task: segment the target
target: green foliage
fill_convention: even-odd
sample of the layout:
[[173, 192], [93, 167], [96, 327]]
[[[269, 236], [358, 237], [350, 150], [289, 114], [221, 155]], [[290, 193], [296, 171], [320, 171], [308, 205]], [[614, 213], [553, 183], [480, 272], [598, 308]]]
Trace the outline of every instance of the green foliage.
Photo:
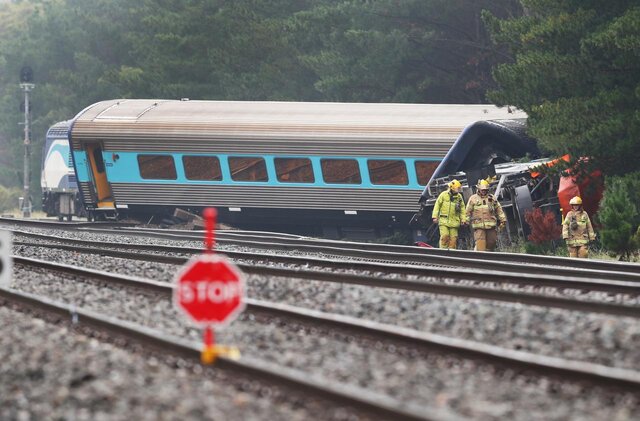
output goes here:
[[528, 254], [543, 255], [563, 256], [567, 256], [566, 248], [556, 247], [556, 243], [549, 241], [550, 242], [536, 243], [528, 241], [524, 243], [524, 253]]
[[19, 199], [18, 199], [21, 195], [21, 191], [16, 188], [7, 188], [0, 185], [0, 212], [2, 212], [13, 209], [17, 208], [19, 204]]
[[608, 175], [618, 175], [637, 170], [640, 146], [637, 140], [640, 134], [640, 8], [636, 0], [615, 0], [604, 2], [573, 0], [522, 0], [527, 12], [526, 16], [502, 20], [485, 13], [484, 17], [497, 44], [508, 46], [515, 57], [515, 61], [498, 65], [493, 74], [500, 87], [489, 94], [490, 99], [498, 104], [515, 105], [528, 113], [530, 133], [539, 139], [544, 147], [559, 155], [570, 154], [575, 161], [584, 156], [591, 159], [580, 163], [580, 171], [589, 172], [591, 166], [600, 168]]
[[610, 251], [618, 255], [623, 259], [628, 260], [631, 254], [640, 249], [640, 237], [638, 233], [640, 226], [640, 212], [638, 208], [640, 204], [640, 171], [623, 177], [613, 177], [608, 179], [604, 196], [598, 216], [598, 220], [602, 227], [600, 231], [603, 246]]
[[326, 99], [336, 101], [452, 103], [485, 103], [485, 90], [494, 86], [490, 73], [492, 66], [510, 58], [503, 49], [492, 44], [480, 18], [482, 9], [487, 9], [500, 16], [512, 16], [521, 12], [519, 2], [510, 0], [409, 0], [401, 2], [393, 0], [361, 1], [353, 0], [340, 2], [324, 1], [313, 9], [296, 14], [292, 28], [304, 38], [301, 47], [303, 63], [317, 74], [318, 80], [314, 85]]

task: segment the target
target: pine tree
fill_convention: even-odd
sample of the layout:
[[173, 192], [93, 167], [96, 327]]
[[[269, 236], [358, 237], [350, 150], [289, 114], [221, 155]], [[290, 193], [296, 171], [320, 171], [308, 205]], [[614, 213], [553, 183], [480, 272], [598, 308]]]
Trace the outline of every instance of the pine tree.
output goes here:
[[[498, 65], [493, 72], [499, 88], [489, 94], [489, 98], [499, 105], [512, 105], [527, 111], [530, 134], [538, 139], [545, 148], [558, 155], [569, 153], [574, 161], [581, 166], [581, 174], [588, 174], [592, 168], [599, 168], [607, 175], [620, 175], [637, 170], [640, 153], [640, 144], [637, 140], [640, 133], [640, 97], [638, 89], [640, 85], [640, 8], [637, 0], [586, 1], [582, 0], [521, 0], [526, 10], [525, 16], [502, 20], [485, 13], [484, 17], [497, 43], [509, 47], [515, 58], [513, 62]], [[580, 161], [581, 156], [591, 158]]]
[[624, 178], [612, 178], [607, 186], [599, 214], [599, 221], [602, 226], [601, 231], [601, 235], [602, 243], [604, 247], [620, 256], [621, 260], [629, 260], [630, 255], [637, 250], [639, 245], [636, 236], [640, 215], [638, 211], [637, 204], [630, 199], [629, 192], [629, 188], [632, 184], [632, 177]]

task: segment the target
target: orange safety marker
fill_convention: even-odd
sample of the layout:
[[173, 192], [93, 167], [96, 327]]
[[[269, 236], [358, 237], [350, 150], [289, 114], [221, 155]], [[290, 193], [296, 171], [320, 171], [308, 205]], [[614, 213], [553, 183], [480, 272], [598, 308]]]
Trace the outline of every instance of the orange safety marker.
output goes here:
[[205, 239], [205, 250], [204, 254], [190, 260], [175, 277], [176, 286], [174, 290], [174, 305], [184, 311], [193, 322], [203, 327], [203, 341], [204, 345], [201, 355], [201, 363], [206, 364], [213, 364], [219, 355], [235, 359], [240, 358], [240, 352], [237, 347], [232, 347], [215, 344], [214, 327], [224, 326], [236, 318], [244, 309], [245, 278], [243, 273], [233, 264], [224, 257], [214, 253], [215, 239], [214, 231], [217, 214], [215, 208], [207, 208], [203, 213], [206, 228]]

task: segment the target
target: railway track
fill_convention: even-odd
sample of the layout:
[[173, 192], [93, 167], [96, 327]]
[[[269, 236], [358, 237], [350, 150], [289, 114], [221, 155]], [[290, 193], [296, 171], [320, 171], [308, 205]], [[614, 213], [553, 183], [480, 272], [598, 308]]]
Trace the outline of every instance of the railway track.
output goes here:
[[[409, 276], [435, 276], [461, 279], [466, 275], [468, 280], [483, 282], [511, 282], [515, 284], [528, 284], [540, 286], [559, 286], [552, 280], [561, 277], [576, 280], [572, 283], [578, 288], [584, 284], [588, 290], [592, 285], [596, 291], [601, 289], [593, 282], [605, 285], [603, 281], [612, 281], [601, 291], [637, 293], [623, 285], [640, 284], [640, 273], [613, 272], [588, 269], [554, 269], [533, 267], [522, 264], [512, 264], [480, 265], [476, 268], [472, 265], [471, 269], [483, 269], [483, 272], [471, 271], [458, 260], [452, 263], [448, 257], [435, 259], [414, 260], [410, 257], [399, 259], [394, 255], [372, 252], [366, 252], [370, 257], [365, 260], [352, 260], [352, 254], [340, 255], [341, 249], [334, 249], [332, 255], [325, 255], [321, 258], [309, 256], [288, 256], [271, 253], [226, 250], [220, 251], [234, 259], [257, 260], [267, 258], [274, 262], [286, 264], [314, 264], [332, 269], [356, 269], [363, 272], [391, 273]], [[202, 252], [200, 248], [176, 246], [111, 243], [102, 241], [102, 246], [156, 253], [192, 255]], [[95, 241], [71, 239], [16, 230], [11, 230], [14, 234], [46, 241], [63, 241], [80, 246], [95, 246]], [[615, 285], [621, 286], [621, 290], [615, 290]], [[531, 283], [534, 276], [539, 278]], [[501, 275], [496, 277], [498, 271]], [[524, 274], [519, 276], [514, 274]]]
[[[640, 282], [640, 265], [628, 264], [617, 262], [599, 262], [542, 256], [520, 255], [514, 259], [512, 254], [504, 253], [495, 256], [491, 253], [483, 253], [467, 251], [413, 248], [400, 246], [388, 246], [365, 243], [329, 242], [325, 240], [309, 240], [290, 238], [275, 238], [261, 239], [242, 238], [242, 234], [216, 233], [216, 240], [219, 244], [239, 246], [255, 249], [277, 250], [344, 257], [369, 261], [376, 261], [400, 264], [416, 264], [466, 268], [543, 275], [552, 274], [568, 276], [581, 276], [587, 278], [596, 276], [600, 279], [623, 280], [633, 282]], [[92, 228], [81, 230], [105, 234], [112, 234], [117, 231], [128, 235], [148, 237], [146, 232], [135, 229], [125, 229], [105, 230]], [[156, 238], [185, 241], [201, 241], [201, 235], [187, 236], [152, 232], [150, 236]], [[507, 254], [506, 261], [501, 259]]]
[[[256, 254], [241, 252], [224, 252], [247, 274], [367, 286], [491, 300], [623, 316], [640, 318], [640, 306], [636, 306], [598, 301], [528, 293], [511, 290], [412, 279], [380, 277], [379, 273], [398, 273], [406, 275], [452, 279], [498, 284], [529, 285], [559, 289], [585, 290], [633, 296], [640, 296], [640, 284], [621, 281], [595, 280], [578, 277], [543, 276], [491, 271], [480, 272], [469, 270], [400, 265], [396, 266], [383, 263], [366, 263], [269, 254]], [[14, 240], [14, 245], [52, 248], [112, 257], [176, 265], [183, 265], [189, 260], [188, 256], [201, 253], [200, 249], [152, 245], [109, 243], [102, 242], [100, 248], [94, 247], [96, 243], [86, 240], [75, 240], [44, 237], [49, 240], [63, 241], [68, 244], [42, 243], [33, 244]], [[263, 260], [298, 266], [293, 268], [268, 266], [264, 264], [245, 263], [241, 261]], [[337, 273], [335, 269], [369, 271], [375, 275], [362, 275], [347, 273]], [[29, 237], [42, 239], [42, 234], [28, 234]], [[309, 265], [317, 266], [321, 269], [303, 269]], [[22, 258], [15, 256], [15, 261], [20, 262]], [[181, 253], [187, 256], [175, 256]], [[166, 254], [149, 253], [161, 252]]]
[[[386, 342], [398, 342], [415, 347], [455, 354], [461, 358], [471, 358], [513, 369], [531, 371], [536, 374], [607, 387], [614, 386], [629, 391], [640, 391], [640, 372], [630, 370], [506, 349], [461, 339], [455, 339], [390, 325], [285, 305], [248, 299], [246, 311], [300, 321], [323, 328], [340, 329], [356, 334], [365, 335]], [[148, 329], [134, 328], [128, 323], [106, 318], [93, 313], [64, 306], [27, 294], [0, 288], [1, 298], [54, 312], [67, 317], [75, 312], [79, 321], [108, 330], [145, 344], [150, 343], [191, 358], [198, 358], [199, 348], [192, 343], [157, 333], [151, 334]], [[362, 394], [344, 396], [344, 390], [326, 389], [326, 381], [323, 386], [309, 380], [300, 384], [294, 383], [306, 377], [301, 373], [288, 375], [291, 371], [257, 361], [243, 359], [239, 362], [222, 360], [223, 368], [231, 368], [312, 391], [321, 395], [370, 410], [378, 410], [375, 406], [381, 403], [382, 414], [417, 419], [422, 419], [425, 412], [417, 412], [394, 404], [388, 399], [377, 400], [370, 395]], [[161, 295], [169, 301], [173, 291], [172, 285], [148, 280], [31, 259], [17, 258], [16, 263], [24, 266], [44, 269], [134, 289], [142, 290]]]
[[[609, 279], [636, 281], [640, 280], [640, 265], [632, 263], [586, 259], [572, 259], [561, 257], [498, 252], [492, 253], [483, 253], [465, 250], [448, 250], [384, 244], [328, 240], [304, 237], [292, 234], [251, 231], [217, 230], [216, 237], [219, 244], [243, 246], [251, 248], [315, 253], [332, 254], [368, 260], [384, 260], [399, 263], [418, 263], [516, 272], [525, 270], [531, 274], [548, 274], [550, 270], [557, 274], [582, 273], [586, 278], [597, 272], [604, 278], [610, 275]], [[95, 223], [81, 222], [69, 223], [49, 221], [38, 221], [7, 218], [0, 218], [0, 224], [21, 225], [35, 227], [85, 231], [103, 234], [123, 233], [133, 236], [182, 241], [202, 241], [203, 232], [180, 230], [141, 228], [128, 223], [104, 222]]]
[[[612, 261], [602, 261], [590, 259], [573, 259], [562, 257], [497, 252], [491, 253], [483, 253], [467, 250], [452, 250], [372, 243], [364, 243], [321, 239], [304, 237], [287, 234], [244, 231], [218, 230], [216, 235], [219, 242], [224, 244], [249, 245], [254, 244], [256, 248], [261, 247], [289, 249], [304, 249], [317, 252], [334, 249], [351, 251], [351, 256], [367, 258], [373, 252], [384, 253], [395, 257], [396, 261], [402, 261], [407, 258], [416, 261], [421, 261], [419, 256], [427, 262], [428, 258], [441, 257], [449, 257], [453, 259], [448, 261], [457, 264], [467, 262], [467, 267], [485, 267], [489, 264], [505, 264], [514, 263], [518, 264], [541, 265], [540, 273], [545, 273], [551, 266], [557, 270], [568, 268], [573, 270], [580, 269], [591, 269], [603, 272], [618, 272], [638, 275], [640, 265], [631, 263]], [[114, 227], [113, 231], [122, 231], [128, 234], [189, 241], [200, 241], [203, 234], [191, 231], [153, 229], [134, 227]], [[111, 230], [94, 229], [96, 227], [87, 227], [88, 230], [107, 233]], [[484, 266], [477, 266], [475, 261], [481, 262]], [[507, 264], [498, 267], [509, 267]]]

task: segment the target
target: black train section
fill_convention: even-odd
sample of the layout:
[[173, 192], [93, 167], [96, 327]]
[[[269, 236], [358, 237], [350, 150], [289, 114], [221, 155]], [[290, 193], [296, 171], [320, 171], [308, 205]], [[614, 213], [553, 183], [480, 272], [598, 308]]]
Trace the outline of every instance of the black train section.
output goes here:
[[[449, 182], [455, 178], [463, 184], [463, 195], [466, 203], [475, 190], [475, 186], [480, 179], [491, 179], [491, 192], [498, 198], [508, 218], [507, 229], [501, 232], [500, 239], [501, 243], [510, 242], [517, 238], [526, 238], [530, 231], [525, 221], [525, 213], [535, 207], [555, 212], [559, 224], [561, 216], [558, 194], [561, 177], [534, 171], [552, 160], [540, 158], [540, 151], [535, 140], [526, 134], [526, 120], [522, 119], [477, 122], [466, 128], [435, 171], [419, 199], [420, 209], [411, 222], [413, 227], [422, 227], [416, 231], [415, 241], [433, 245], [437, 245], [439, 233], [437, 225], [432, 223], [431, 215], [436, 199], [441, 192], [446, 190]], [[460, 233], [459, 248], [472, 248], [471, 234], [470, 229], [462, 227]]]

